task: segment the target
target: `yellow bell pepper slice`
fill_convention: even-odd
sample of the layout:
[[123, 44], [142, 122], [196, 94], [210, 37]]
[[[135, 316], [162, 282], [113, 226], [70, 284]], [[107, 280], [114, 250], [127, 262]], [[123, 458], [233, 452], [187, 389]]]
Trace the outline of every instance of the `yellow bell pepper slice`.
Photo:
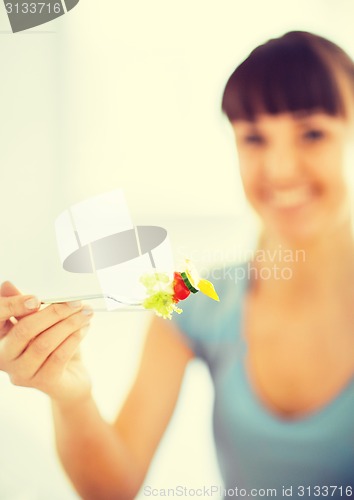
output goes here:
[[219, 297], [212, 283], [209, 281], [205, 279], [200, 279], [200, 280], [197, 285], [197, 288], [204, 294], [210, 298], [216, 301], [220, 301]]

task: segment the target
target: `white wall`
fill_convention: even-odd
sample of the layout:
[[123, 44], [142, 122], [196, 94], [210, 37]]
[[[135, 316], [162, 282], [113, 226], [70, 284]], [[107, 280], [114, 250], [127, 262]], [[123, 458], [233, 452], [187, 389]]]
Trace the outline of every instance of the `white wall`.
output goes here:
[[[71, 13], [30, 33], [9, 34], [6, 16], [0, 8], [0, 35], [2, 70], [0, 99], [1, 119], [1, 212], [0, 279], [11, 279], [25, 291], [52, 295], [69, 286], [73, 289], [91, 289], [98, 285], [92, 276], [77, 277], [63, 272], [57, 257], [53, 222], [56, 215], [76, 201], [115, 187], [124, 188], [135, 223], [163, 225], [170, 232], [176, 258], [187, 253], [201, 266], [208, 262], [227, 259], [252, 244], [254, 237], [246, 212], [238, 176], [234, 147], [230, 132], [219, 111], [222, 87], [230, 71], [258, 42], [291, 29], [313, 30], [338, 42], [353, 55], [352, 22], [354, 11], [351, 0], [273, 1], [150, 0], [125, 2], [121, 0], [82, 0]], [[210, 428], [212, 392], [205, 368], [196, 363], [189, 371], [175, 416], [153, 464], [147, 483], [154, 486], [193, 485], [220, 481], [214, 456]], [[144, 335], [145, 314], [100, 314], [94, 318], [90, 334], [84, 344], [85, 360], [92, 373], [97, 400], [103, 414], [110, 420], [122, 402], [134, 374]], [[15, 439], [20, 428], [38, 442], [36, 470], [43, 470], [43, 483], [59, 485], [63, 500], [71, 497], [53, 453], [49, 408], [45, 397], [33, 391], [11, 387], [5, 374], [0, 374], [0, 415], [13, 423], [14, 430], [0, 426], [0, 443], [2, 432], [13, 437], [12, 457], [27, 453], [26, 437]], [[19, 500], [21, 494], [15, 487], [22, 475], [20, 467], [14, 477], [14, 494], [5, 500]], [[11, 466], [10, 449], [0, 448], [0, 462]], [[190, 409], [197, 393], [200, 400], [197, 408]]]

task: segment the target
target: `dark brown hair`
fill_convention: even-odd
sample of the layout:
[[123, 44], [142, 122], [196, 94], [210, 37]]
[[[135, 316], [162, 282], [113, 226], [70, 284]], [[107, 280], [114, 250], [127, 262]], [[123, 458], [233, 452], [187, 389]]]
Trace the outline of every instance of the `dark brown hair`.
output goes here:
[[354, 64], [350, 57], [338, 46], [325, 38], [304, 31], [292, 31], [278, 38], [272, 39], [253, 50], [244, 62], [232, 73], [225, 87], [222, 102], [222, 109], [230, 121], [245, 120], [254, 120], [259, 113], [267, 113], [274, 114], [285, 112], [308, 111], [318, 109], [332, 115], [346, 115], [347, 110], [343, 87], [340, 82], [338, 74], [345, 75], [354, 99]]

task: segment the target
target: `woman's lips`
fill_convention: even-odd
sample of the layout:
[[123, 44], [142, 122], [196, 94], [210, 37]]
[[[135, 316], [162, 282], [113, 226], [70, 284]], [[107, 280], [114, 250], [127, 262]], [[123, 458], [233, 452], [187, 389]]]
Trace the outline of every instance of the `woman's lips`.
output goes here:
[[303, 185], [301, 186], [293, 187], [289, 188], [273, 189], [267, 190], [265, 194], [264, 199], [268, 206], [275, 209], [292, 209], [299, 208], [311, 202], [314, 198], [316, 194], [316, 190], [312, 187], [308, 185]]

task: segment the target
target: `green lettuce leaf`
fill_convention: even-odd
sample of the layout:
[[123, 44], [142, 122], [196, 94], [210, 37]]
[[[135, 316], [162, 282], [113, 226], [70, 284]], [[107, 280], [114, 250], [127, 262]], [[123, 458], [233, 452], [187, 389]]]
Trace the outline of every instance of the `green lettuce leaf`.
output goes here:
[[146, 288], [147, 297], [143, 303], [143, 307], [154, 311], [157, 315], [166, 319], [171, 319], [173, 312], [181, 313], [182, 309], [178, 308], [173, 299], [174, 292], [172, 283], [168, 275], [164, 273], [154, 273], [152, 274], [146, 274], [141, 277], [140, 281]]

